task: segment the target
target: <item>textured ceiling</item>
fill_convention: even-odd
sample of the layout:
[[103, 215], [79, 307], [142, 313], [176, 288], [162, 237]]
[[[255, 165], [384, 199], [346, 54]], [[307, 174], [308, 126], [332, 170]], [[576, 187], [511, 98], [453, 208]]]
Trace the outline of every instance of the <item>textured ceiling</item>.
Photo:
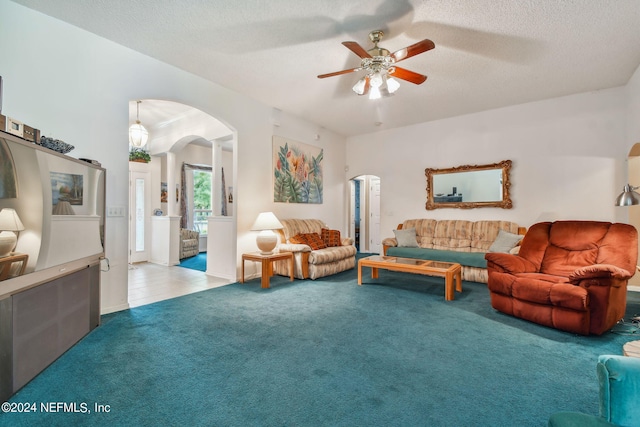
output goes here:
[[[203, 77], [274, 107], [308, 119], [343, 135], [354, 135], [554, 97], [625, 85], [640, 63], [640, 0], [371, 0], [243, 0], [91, 0], [14, 0], [21, 4]], [[403, 61], [403, 67], [428, 76], [428, 80], [419, 87], [405, 81], [395, 95], [377, 101], [357, 96], [350, 89], [363, 72], [322, 79], [316, 75], [359, 66], [359, 58], [342, 45], [341, 41], [352, 40], [369, 49], [368, 32], [381, 28], [386, 34], [380, 45], [392, 52], [426, 38], [435, 41], [436, 49]]]

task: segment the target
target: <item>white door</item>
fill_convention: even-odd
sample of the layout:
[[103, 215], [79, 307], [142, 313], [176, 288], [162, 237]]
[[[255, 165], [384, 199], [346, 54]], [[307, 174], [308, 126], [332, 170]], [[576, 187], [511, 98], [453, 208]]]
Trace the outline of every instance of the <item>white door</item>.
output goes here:
[[371, 177], [369, 189], [369, 210], [370, 216], [369, 227], [369, 249], [371, 253], [380, 253], [382, 249], [380, 233], [380, 178], [376, 177]]
[[355, 199], [356, 195], [355, 188], [355, 183], [354, 179], [349, 181], [350, 187], [350, 204], [349, 211], [350, 215], [349, 226], [349, 236], [354, 239], [354, 243], [356, 238], [355, 228], [356, 222], [356, 204]]
[[146, 172], [130, 171], [129, 232], [130, 239], [129, 246], [129, 263], [146, 262], [149, 260], [150, 247], [150, 218], [151, 214], [150, 173]]

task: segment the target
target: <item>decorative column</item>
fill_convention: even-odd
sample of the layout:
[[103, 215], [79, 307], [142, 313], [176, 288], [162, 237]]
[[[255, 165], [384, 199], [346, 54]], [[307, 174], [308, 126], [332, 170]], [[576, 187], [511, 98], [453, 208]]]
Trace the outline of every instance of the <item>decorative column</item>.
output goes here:
[[214, 140], [212, 148], [212, 189], [211, 193], [212, 201], [212, 212], [213, 216], [221, 216], [222, 178], [221, 176], [222, 164], [222, 146], [219, 142]]
[[174, 216], [178, 216], [178, 210], [176, 206], [175, 196], [176, 182], [177, 184], [176, 175], [176, 164], [175, 153], [171, 152], [166, 152], [167, 183], [167, 204], [168, 208], [167, 211], [167, 215], [171, 217]]

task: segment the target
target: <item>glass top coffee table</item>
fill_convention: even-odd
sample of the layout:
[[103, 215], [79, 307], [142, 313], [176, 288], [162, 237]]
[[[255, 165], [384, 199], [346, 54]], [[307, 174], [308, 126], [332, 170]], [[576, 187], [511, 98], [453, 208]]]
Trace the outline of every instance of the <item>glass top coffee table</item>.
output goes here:
[[445, 300], [449, 301], [454, 299], [454, 286], [456, 291], [462, 292], [461, 275], [461, 264], [455, 263], [388, 256], [370, 256], [359, 260], [358, 265], [358, 285], [362, 285], [362, 267], [371, 267], [371, 278], [378, 278], [378, 270], [381, 269], [434, 276], [444, 277], [445, 283]]

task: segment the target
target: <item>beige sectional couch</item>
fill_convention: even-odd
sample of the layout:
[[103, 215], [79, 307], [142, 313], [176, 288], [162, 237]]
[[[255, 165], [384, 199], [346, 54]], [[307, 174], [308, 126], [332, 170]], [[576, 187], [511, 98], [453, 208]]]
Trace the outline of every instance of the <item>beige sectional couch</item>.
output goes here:
[[[505, 239], [513, 239], [513, 235], [524, 235], [526, 229], [513, 222], [493, 220], [472, 221], [458, 220], [412, 219], [404, 222], [398, 226], [399, 230], [415, 229], [417, 247], [398, 247], [398, 240], [394, 238], [386, 238], [382, 241], [385, 255], [453, 262], [461, 263], [463, 280], [488, 283], [488, 274], [484, 256], [494, 244], [494, 249]], [[496, 242], [500, 233], [501, 240]]]
[[[322, 229], [328, 230], [329, 228], [323, 221], [315, 219], [281, 219], [284, 229], [278, 230], [280, 237], [279, 251], [289, 251], [294, 253], [294, 277], [300, 279], [314, 279], [326, 276], [354, 268], [355, 264], [356, 249], [351, 238], [340, 238], [336, 245], [320, 249], [312, 249], [308, 244], [290, 243], [294, 237], [304, 234], [313, 233], [322, 236]], [[274, 262], [274, 274], [289, 276], [287, 261], [283, 261]]]

